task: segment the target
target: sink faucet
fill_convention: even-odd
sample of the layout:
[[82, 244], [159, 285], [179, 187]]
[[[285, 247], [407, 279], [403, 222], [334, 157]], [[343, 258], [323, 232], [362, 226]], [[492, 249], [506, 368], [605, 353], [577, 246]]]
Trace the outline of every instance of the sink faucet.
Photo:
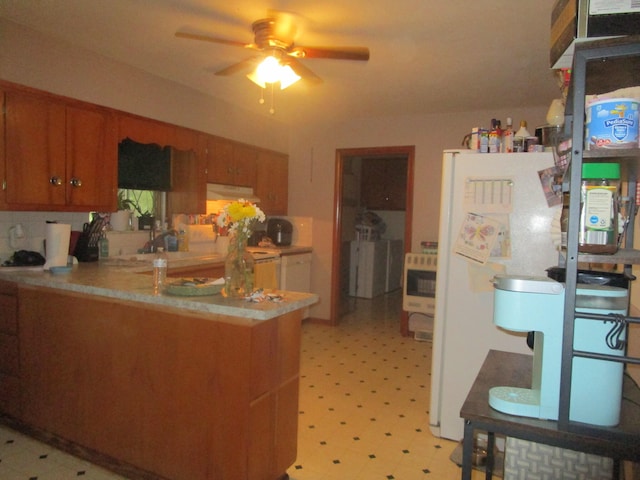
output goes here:
[[150, 253], [152, 253], [156, 252], [157, 248], [155, 244], [156, 236], [155, 228], [152, 224], [151, 228], [150, 233], [149, 247], [150, 245]]

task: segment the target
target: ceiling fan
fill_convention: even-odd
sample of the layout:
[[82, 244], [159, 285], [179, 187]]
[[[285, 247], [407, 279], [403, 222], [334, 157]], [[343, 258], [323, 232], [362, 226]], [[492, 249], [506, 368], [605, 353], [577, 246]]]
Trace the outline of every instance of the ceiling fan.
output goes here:
[[[181, 31], [175, 33], [176, 37], [191, 39], [241, 47], [259, 52], [257, 54], [215, 72], [218, 76], [226, 76], [253, 69], [265, 59], [272, 56], [282, 68], [290, 70], [295, 76], [292, 81], [283, 79], [280, 84], [282, 89], [301, 78], [314, 83], [322, 83], [322, 79], [298, 60], [303, 59], [315, 59], [319, 58], [328, 59], [364, 61], [369, 60], [369, 49], [365, 47], [341, 46], [334, 47], [300, 46], [294, 43], [297, 32], [297, 25], [293, 14], [282, 12], [268, 12], [269, 17], [253, 21], [254, 43], [246, 43], [202, 34], [198, 34]], [[264, 81], [258, 79], [249, 74], [248, 78], [264, 87]]]

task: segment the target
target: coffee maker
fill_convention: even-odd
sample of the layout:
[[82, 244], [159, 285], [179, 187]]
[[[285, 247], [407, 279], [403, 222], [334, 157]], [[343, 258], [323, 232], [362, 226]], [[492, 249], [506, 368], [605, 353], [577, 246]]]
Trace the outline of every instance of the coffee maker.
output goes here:
[[290, 246], [292, 242], [293, 225], [288, 220], [280, 218], [270, 218], [267, 222], [267, 234], [276, 246]]
[[[533, 362], [531, 389], [508, 386], [496, 386], [489, 390], [489, 403], [492, 408], [509, 414], [557, 421], [559, 412], [560, 374], [562, 352], [565, 288], [563, 284], [547, 277], [538, 277], [518, 275], [497, 275], [494, 279], [494, 323], [504, 329], [519, 332], [535, 331], [532, 362]], [[614, 426], [618, 424], [622, 394], [623, 363], [576, 356], [573, 361], [571, 387], [570, 420], [602, 426]], [[577, 312], [626, 315], [628, 306], [628, 290], [620, 287], [584, 284], [577, 287], [576, 294], [576, 308]], [[576, 318], [574, 329], [574, 349], [591, 352], [622, 356], [625, 350], [612, 345], [606, 340], [618, 326], [613, 316], [611, 322]], [[626, 334], [620, 330], [618, 339], [622, 345]]]

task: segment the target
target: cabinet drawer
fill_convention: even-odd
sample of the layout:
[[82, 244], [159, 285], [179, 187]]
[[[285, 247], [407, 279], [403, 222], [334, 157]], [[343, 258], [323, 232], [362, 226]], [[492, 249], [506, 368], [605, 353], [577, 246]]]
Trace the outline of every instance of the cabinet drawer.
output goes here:
[[17, 336], [0, 333], [0, 372], [8, 375], [19, 376], [19, 359], [18, 340]]
[[14, 296], [0, 294], [0, 332], [4, 333], [13, 334], [17, 334], [17, 298]]

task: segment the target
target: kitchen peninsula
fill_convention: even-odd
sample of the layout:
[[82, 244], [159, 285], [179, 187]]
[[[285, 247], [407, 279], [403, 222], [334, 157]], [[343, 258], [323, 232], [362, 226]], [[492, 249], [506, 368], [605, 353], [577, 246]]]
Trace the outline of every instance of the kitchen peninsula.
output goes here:
[[68, 275], [53, 275], [47, 271], [0, 271], [0, 408], [5, 422], [133, 478], [274, 480], [286, 477], [286, 470], [296, 459], [301, 320], [303, 309], [319, 300], [315, 294], [283, 292], [284, 301], [253, 303], [215, 295], [200, 297], [153, 296], [150, 276], [144, 273], [149, 267], [114, 261], [75, 265]]

